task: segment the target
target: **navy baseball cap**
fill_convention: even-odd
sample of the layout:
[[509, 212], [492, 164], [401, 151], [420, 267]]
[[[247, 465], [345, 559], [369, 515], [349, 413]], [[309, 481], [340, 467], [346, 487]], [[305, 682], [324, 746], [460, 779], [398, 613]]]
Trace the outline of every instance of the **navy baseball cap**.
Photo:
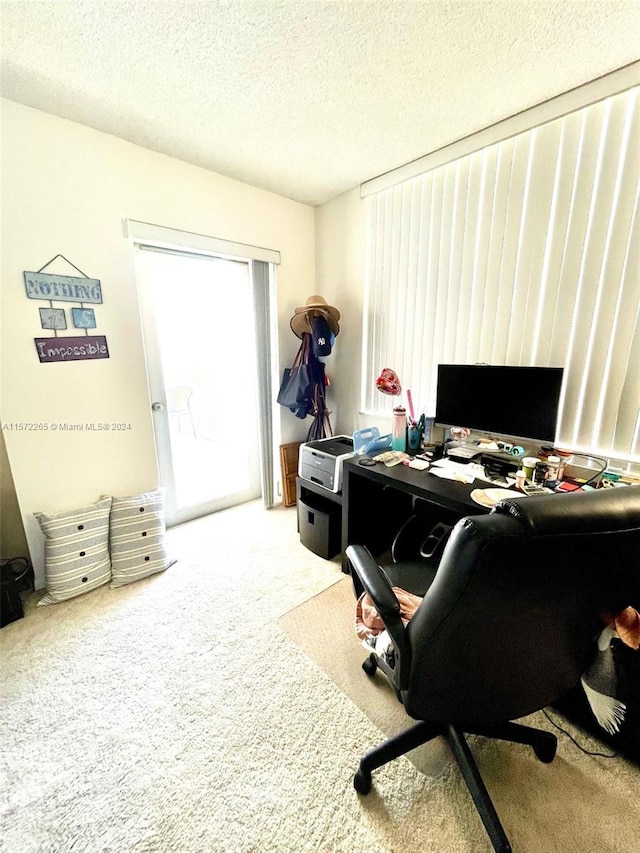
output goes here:
[[313, 353], [316, 357], [330, 355], [332, 348], [332, 333], [329, 323], [325, 317], [321, 315], [317, 315], [311, 320], [312, 338], [312, 349]]

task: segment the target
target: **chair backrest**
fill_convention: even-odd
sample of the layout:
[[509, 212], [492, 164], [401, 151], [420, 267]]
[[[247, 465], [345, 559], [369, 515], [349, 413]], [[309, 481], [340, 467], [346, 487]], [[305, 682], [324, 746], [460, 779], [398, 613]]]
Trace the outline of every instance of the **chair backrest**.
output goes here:
[[446, 547], [434, 581], [407, 628], [412, 653], [408, 687], [402, 697], [409, 714], [420, 719], [477, 722], [516, 719], [552, 703], [578, 682], [608, 617], [633, 604], [640, 608], [640, 487], [632, 486], [575, 494], [520, 498], [502, 502], [489, 515], [464, 518], [456, 525]]

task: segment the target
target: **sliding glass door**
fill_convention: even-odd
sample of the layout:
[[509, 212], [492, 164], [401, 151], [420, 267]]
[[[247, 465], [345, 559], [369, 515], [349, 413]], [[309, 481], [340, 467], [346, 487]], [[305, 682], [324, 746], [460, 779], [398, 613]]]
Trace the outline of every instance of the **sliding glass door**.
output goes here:
[[261, 496], [260, 478], [257, 377], [253, 288], [250, 262], [207, 255], [136, 246], [136, 268], [142, 300], [146, 351], [160, 479], [167, 489], [167, 524], [173, 524]]

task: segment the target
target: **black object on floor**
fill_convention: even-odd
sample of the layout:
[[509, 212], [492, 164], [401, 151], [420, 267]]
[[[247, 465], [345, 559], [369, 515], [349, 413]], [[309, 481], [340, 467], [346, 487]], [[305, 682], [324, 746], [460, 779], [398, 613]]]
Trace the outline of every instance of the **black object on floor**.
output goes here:
[[33, 587], [33, 569], [28, 559], [18, 557], [3, 561], [0, 565], [0, 627], [3, 627], [23, 617], [23, 608], [20, 594], [21, 590], [27, 590]]

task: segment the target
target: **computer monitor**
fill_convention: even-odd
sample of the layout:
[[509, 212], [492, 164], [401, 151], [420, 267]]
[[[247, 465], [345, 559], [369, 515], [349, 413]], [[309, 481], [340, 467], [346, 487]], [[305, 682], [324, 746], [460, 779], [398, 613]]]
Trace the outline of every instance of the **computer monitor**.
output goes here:
[[556, 367], [472, 365], [464, 364], [438, 364], [435, 422], [441, 426], [466, 427], [474, 431], [550, 443], [555, 443], [559, 402], [564, 368]]

